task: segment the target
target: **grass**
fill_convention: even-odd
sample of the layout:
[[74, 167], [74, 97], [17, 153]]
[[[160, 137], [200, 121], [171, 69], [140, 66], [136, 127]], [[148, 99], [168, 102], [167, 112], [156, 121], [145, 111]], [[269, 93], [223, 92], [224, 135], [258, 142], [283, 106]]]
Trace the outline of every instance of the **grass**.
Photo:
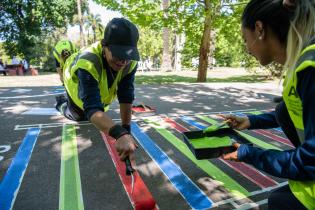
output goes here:
[[[195, 83], [197, 78], [193, 77], [189, 77], [173, 75], [166, 76], [164, 75], [137, 75], [135, 81], [136, 84], [161, 84], [182, 83]], [[243, 76], [238, 76], [222, 78], [207, 78], [207, 83], [228, 83], [237, 82], [248, 83], [263, 82], [270, 81], [270, 77], [263, 75], [247, 75]]]

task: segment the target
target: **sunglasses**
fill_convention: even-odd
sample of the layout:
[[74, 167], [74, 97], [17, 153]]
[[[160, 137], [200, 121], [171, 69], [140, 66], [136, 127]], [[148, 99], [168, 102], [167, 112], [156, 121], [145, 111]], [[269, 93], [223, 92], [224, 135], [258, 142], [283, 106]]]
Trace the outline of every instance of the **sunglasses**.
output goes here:
[[131, 61], [127, 59], [123, 59], [112, 56], [113, 63], [114, 62], [119, 62], [124, 63], [128, 63]]

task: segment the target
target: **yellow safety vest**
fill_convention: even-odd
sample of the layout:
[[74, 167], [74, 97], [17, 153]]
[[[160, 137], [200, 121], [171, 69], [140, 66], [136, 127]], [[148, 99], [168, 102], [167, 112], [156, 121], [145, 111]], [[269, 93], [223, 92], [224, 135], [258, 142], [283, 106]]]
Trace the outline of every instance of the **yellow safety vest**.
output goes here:
[[[284, 83], [283, 94], [283, 98], [289, 113], [291, 120], [292, 120], [298, 134], [301, 144], [305, 141], [304, 134], [303, 113], [303, 109], [302, 102], [300, 98], [297, 93], [297, 73], [302, 71], [309, 67], [315, 68], [315, 44], [307, 47], [303, 50], [297, 63], [295, 71], [291, 76], [287, 74]], [[309, 181], [305, 182], [292, 180], [289, 180], [289, 185], [292, 192], [299, 201], [308, 209], [315, 209], [315, 181]]]
[[67, 49], [72, 54], [76, 52], [77, 52], [77, 50], [75, 46], [73, 45], [71, 41], [66, 40], [62, 40], [60, 41], [56, 44], [56, 45], [53, 50], [53, 54], [56, 59], [60, 64], [60, 68], [63, 68], [64, 62], [61, 58], [60, 60], [61, 56], [60, 57], [62, 50]]
[[83, 102], [79, 97], [79, 93], [78, 78], [75, 72], [79, 69], [83, 69], [89, 72], [98, 83], [99, 88], [101, 97], [101, 101], [104, 107], [104, 111], [108, 110], [109, 106], [117, 96], [118, 85], [122, 78], [126, 75], [132, 72], [136, 65], [137, 65], [137, 61], [132, 61], [123, 69], [119, 70], [113, 83], [109, 89], [107, 79], [106, 69], [103, 69], [102, 54], [102, 47], [100, 41], [81, 51], [70, 56], [67, 60], [64, 67], [64, 84], [68, 94], [76, 105], [83, 110]]

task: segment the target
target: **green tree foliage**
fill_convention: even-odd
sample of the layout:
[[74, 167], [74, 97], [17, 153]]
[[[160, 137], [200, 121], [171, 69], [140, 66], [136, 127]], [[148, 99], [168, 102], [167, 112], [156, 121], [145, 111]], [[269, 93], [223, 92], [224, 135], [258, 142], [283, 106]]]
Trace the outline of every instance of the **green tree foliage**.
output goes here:
[[[165, 11], [162, 10], [162, 0], [94, 0], [98, 3], [111, 10], [118, 11], [127, 17], [141, 28], [145, 28], [146, 32], [140, 36], [145, 36], [144, 40], [151, 40], [145, 35], [152, 33], [161, 34], [163, 27], [169, 28], [173, 34], [184, 34], [185, 40], [182, 52], [182, 64], [184, 67], [193, 68], [192, 60], [198, 60], [200, 56], [200, 52], [201, 42], [204, 32], [206, 14], [205, 5], [205, 0], [169, 0], [169, 8]], [[247, 54], [241, 35], [241, 15], [248, 0], [210, 0], [210, 7], [211, 22], [210, 29], [214, 35], [204, 37], [209, 38], [214, 50], [213, 55], [216, 62], [216, 66], [243, 67], [250, 69], [259, 65], [255, 58]], [[272, 69], [280, 69], [278, 68], [267, 68], [274, 74], [279, 74]], [[144, 56], [154, 56], [146, 52]], [[163, 14], [167, 11], [167, 19]], [[150, 30], [156, 31], [148, 33]], [[170, 37], [174, 39], [174, 35]], [[146, 50], [145, 48], [139, 51]]]
[[47, 38], [52, 35], [54, 31], [65, 26], [70, 21], [72, 21], [72, 17], [76, 12], [76, 0], [53, 0], [49, 1], [41, 0], [30, 0], [26, 1], [22, 0], [1, 0], [0, 5], [0, 39], [5, 40], [4, 47], [9, 56], [18, 55], [29, 61], [38, 63], [43, 55], [46, 48], [42, 46]]
[[161, 63], [162, 49], [163, 46], [161, 32], [157, 31], [151, 30], [148, 28], [140, 27], [140, 37], [138, 46], [139, 50], [142, 60], [151, 59], [152, 59], [158, 63]]
[[138, 26], [140, 33], [139, 50], [142, 60], [149, 59], [156, 64], [161, 64], [162, 46], [162, 30], [164, 26], [168, 26], [166, 22], [164, 21], [163, 12], [161, 9], [162, 1], [160, 0], [95, 0], [95, 2], [107, 8], [107, 9], [120, 12], [121, 14], [129, 19]]
[[139, 26], [150, 27], [151, 29], [155, 29], [159, 30], [163, 25], [163, 12], [161, 9], [161, 0], [95, 0], [93, 1], [105, 7], [110, 10], [118, 11], [124, 16], [129, 18], [133, 22]]
[[98, 14], [94, 15], [91, 13], [90, 12], [87, 16], [85, 23], [86, 27], [89, 33], [89, 30], [91, 27], [92, 31], [92, 39], [89, 38], [89, 34], [88, 36], [88, 40], [89, 44], [92, 43], [96, 42], [96, 41], [101, 39], [102, 37], [103, 39], [103, 33], [104, 27], [102, 24], [101, 16]]
[[230, 3], [231, 4], [223, 4], [221, 8], [221, 13], [217, 17], [214, 23], [214, 27], [217, 34], [215, 42], [215, 57], [217, 66], [240, 66], [243, 59], [240, 55], [244, 54], [244, 50], [243, 41], [241, 37], [241, 25], [240, 20], [244, 5], [237, 5], [239, 4], [234, 5]]

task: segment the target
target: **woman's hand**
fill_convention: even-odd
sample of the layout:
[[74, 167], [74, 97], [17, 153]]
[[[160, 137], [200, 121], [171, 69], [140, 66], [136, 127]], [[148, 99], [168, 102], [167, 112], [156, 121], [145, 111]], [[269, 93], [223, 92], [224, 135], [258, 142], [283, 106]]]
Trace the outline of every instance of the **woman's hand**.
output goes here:
[[234, 115], [218, 115], [223, 118], [231, 128], [239, 130], [243, 130], [249, 128], [250, 126], [250, 122], [247, 116], [241, 117]]
[[236, 148], [236, 151], [230, 153], [224, 154], [222, 156], [223, 159], [226, 160], [239, 161], [237, 157], [238, 154], [237, 151], [240, 146], [240, 144], [238, 143], [234, 143], [233, 146], [234, 147]]

